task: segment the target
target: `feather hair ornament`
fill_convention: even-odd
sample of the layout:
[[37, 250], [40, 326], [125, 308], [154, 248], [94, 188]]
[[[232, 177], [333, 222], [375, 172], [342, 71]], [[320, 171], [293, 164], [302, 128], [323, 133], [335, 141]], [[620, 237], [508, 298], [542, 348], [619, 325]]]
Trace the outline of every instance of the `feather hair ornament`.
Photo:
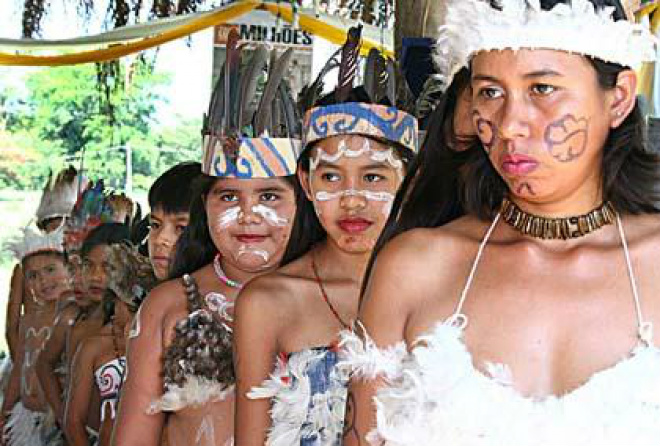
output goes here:
[[573, 0], [569, 3], [559, 3], [549, 10], [541, 9], [540, 0], [499, 0], [499, 9], [482, 0], [449, 0], [445, 24], [441, 26], [437, 43], [435, 61], [445, 85], [449, 85], [457, 72], [468, 65], [472, 57], [478, 52], [509, 49], [516, 50], [523, 48], [557, 50], [591, 57], [626, 67], [637, 68], [644, 62], [655, 61], [658, 41], [646, 25], [632, 23], [627, 20], [615, 21], [612, 17], [614, 7], [597, 7], [588, 0]]
[[5, 248], [14, 254], [16, 260], [21, 261], [28, 257], [40, 253], [51, 252], [64, 253], [63, 241], [64, 227], [60, 226], [59, 228], [48, 233], [39, 232], [34, 229], [29, 227], [23, 228], [21, 234], [5, 244]]
[[[366, 136], [397, 145], [414, 153], [418, 151], [418, 128], [417, 119], [402, 108], [402, 99], [406, 107], [411, 106], [410, 93], [394, 61], [386, 58], [375, 49], [370, 50], [365, 66], [363, 86], [354, 87], [359, 62], [361, 26], [350, 28], [345, 45], [329, 59], [314, 82], [303, 90], [298, 107], [306, 112], [303, 127], [305, 131], [303, 146], [308, 147], [314, 142], [334, 136], [351, 134]], [[334, 91], [334, 103], [330, 105], [319, 105], [319, 98], [323, 89], [323, 78], [336, 68], [339, 68], [338, 83]], [[350, 94], [361, 89], [368, 97], [368, 102], [348, 102]]]
[[137, 248], [127, 243], [116, 244], [111, 245], [108, 252], [107, 260], [109, 265], [108, 272], [108, 289], [112, 291], [119, 299], [128, 305], [132, 312], [136, 311], [146, 296], [156, 285], [158, 281], [154, 274], [152, 266], [148, 258], [138, 253]]
[[[256, 46], [248, 62], [242, 64], [242, 54], [238, 33], [232, 30], [227, 45], [227, 58], [213, 92], [204, 122], [203, 132], [203, 154], [202, 171], [210, 176], [250, 179], [289, 176], [294, 174], [300, 150], [300, 121], [286, 78], [292, 55], [291, 48], [278, 57], [275, 51], [270, 53], [262, 46]], [[264, 78], [263, 88], [259, 88]]]
[[86, 180], [80, 177], [77, 170], [72, 166], [61, 171], [54, 179], [51, 172], [45, 185], [36, 213], [37, 222], [41, 222], [52, 218], [65, 217], [69, 216], [72, 211], [78, 197], [79, 192], [86, 184]]
[[74, 207], [71, 216], [67, 221], [64, 228], [64, 241], [67, 252], [78, 251], [88, 234], [95, 228], [105, 223], [122, 223], [130, 225], [133, 214], [133, 202], [123, 194], [117, 195], [106, 190], [102, 180], [95, 183], [90, 183], [80, 196]]
[[341, 50], [341, 58], [340, 62], [338, 83], [335, 94], [339, 102], [344, 102], [347, 98], [353, 88], [354, 81], [357, 75], [359, 59], [359, 53], [361, 46], [361, 41], [362, 25], [357, 25], [359, 26], [350, 28], [347, 34], [347, 39]]

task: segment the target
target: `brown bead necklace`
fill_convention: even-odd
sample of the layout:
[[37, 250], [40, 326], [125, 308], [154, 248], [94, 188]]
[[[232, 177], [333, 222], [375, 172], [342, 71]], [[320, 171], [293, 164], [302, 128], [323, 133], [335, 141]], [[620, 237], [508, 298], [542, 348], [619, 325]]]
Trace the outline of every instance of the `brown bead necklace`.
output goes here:
[[591, 233], [605, 226], [613, 223], [616, 218], [616, 212], [610, 202], [605, 202], [595, 209], [584, 215], [559, 218], [550, 218], [531, 214], [524, 211], [507, 198], [504, 198], [500, 212], [504, 221], [522, 234], [545, 240], [564, 240], [578, 238]]

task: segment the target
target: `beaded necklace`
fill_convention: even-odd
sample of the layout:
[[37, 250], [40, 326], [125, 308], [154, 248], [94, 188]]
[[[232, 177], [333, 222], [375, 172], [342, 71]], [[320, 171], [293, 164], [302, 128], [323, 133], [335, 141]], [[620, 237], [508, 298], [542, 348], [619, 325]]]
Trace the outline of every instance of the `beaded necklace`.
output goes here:
[[240, 290], [245, 286], [241, 283], [228, 278], [225, 274], [221, 266], [220, 261], [220, 256], [216, 255], [214, 259], [213, 265], [215, 273], [219, 280], [229, 287], [234, 288]]
[[335, 308], [330, 301], [318, 272], [317, 266], [315, 260], [314, 254], [312, 252], [311, 259], [311, 264], [314, 275], [319, 288], [325, 302], [328, 307], [336, 319], [341, 324], [344, 329], [350, 329], [351, 325], [346, 323], [341, 317], [338, 312]]

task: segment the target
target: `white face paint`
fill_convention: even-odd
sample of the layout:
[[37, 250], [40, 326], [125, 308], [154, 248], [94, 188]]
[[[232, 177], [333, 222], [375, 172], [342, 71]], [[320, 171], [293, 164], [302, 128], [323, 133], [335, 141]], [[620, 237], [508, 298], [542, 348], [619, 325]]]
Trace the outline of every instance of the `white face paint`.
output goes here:
[[237, 260], [240, 256], [251, 255], [263, 258], [264, 265], [269, 263], [270, 258], [270, 254], [265, 250], [254, 247], [247, 245], [242, 245], [239, 249], [236, 255]]
[[218, 226], [220, 229], [224, 229], [238, 222], [238, 220], [242, 212], [240, 206], [233, 206], [221, 214], [218, 219]]
[[330, 163], [335, 163], [343, 157], [350, 158], [357, 158], [368, 153], [370, 160], [377, 162], [390, 164], [396, 170], [400, 180], [403, 176], [403, 162], [396, 157], [394, 149], [390, 147], [386, 150], [375, 150], [372, 146], [369, 138], [364, 138], [363, 144], [361, 148], [357, 150], [352, 150], [348, 148], [345, 139], [339, 141], [337, 154], [332, 155], [328, 154], [323, 148], [317, 148], [316, 155], [313, 159], [310, 159], [310, 171], [314, 171], [322, 161]]
[[204, 416], [196, 434], [195, 441], [195, 446], [207, 446], [216, 444], [215, 435], [214, 425], [212, 415], [209, 414]]
[[286, 218], [280, 217], [275, 210], [269, 207], [262, 204], [260, 204], [252, 207], [252, 212], [256, 214], [261, 216], [269, 225], [279, 227], [285, 227], [290, 221]]
[[223, 294], [214, 292], [209, 292], [205, 297], [205, 301], [209, 309], [214, 312], [220, 317], [225, 320], [229, 322], [233, 322], [233, 318], [230, 312], [234, 307], [234, 302], [230, 300]]
[[382, 202], [386, 204], [383, 208], [383, 212], [387, 217], [390, 213], [395, 196], [388, 192], [378, 192], [363, 190], [347, 189], [349, 190], [344, 190], [335, 192], [319, 191], [314, 194], [317, 201], [322, 202], [340, 199], [344, 197], [362, 197], [369, 201]]

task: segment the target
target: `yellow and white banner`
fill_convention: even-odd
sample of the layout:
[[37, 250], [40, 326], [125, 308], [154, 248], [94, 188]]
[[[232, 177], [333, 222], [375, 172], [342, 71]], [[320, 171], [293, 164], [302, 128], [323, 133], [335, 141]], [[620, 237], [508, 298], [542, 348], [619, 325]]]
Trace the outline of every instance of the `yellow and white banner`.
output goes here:
[[[56, 66], [108, 61], [152, 48], [214, 26], [230, 22], [254, 10], [266, 11], [290, 23], [294, 22], [294, 16], [291, 6], [253, 0], [244, 0], [207, 12], [158, 20], [143, 24], [128, 26], [97, 35], [63, 40], [0, 39], [0, 65], [27, 66]], [[316, 14], [310, 9], [301, 9], [297, 16], [297, 24], [300, 29], [336, 44], [343, 44], [348, 30], [355, 22], [324, 14]], [[385, 30], [364, 24], [362, 50], [365, 54], [374, 47], [391, 56], [393, 55], [393, 34], [391, 30]]]

